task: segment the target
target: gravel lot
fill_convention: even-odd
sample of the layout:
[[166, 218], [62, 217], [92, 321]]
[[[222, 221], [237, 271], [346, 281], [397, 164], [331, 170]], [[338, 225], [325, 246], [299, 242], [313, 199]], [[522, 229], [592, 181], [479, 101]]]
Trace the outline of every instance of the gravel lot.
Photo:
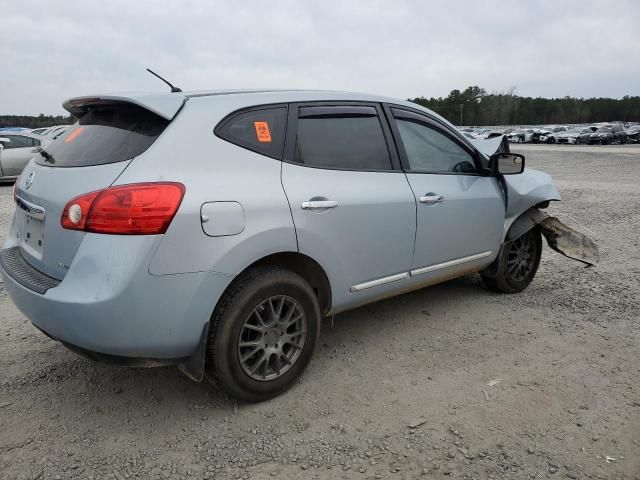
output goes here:
[[[520, 146], [516, 150], [526, 154], [528, 165], [553, 174], [564, 200], [549, 209], [571, 225], [591, 234], [601, 248], [602, 263], [588, 270], [545, 247], [538, 276], [524, 293], [508, 296], [489, 293], [473, 275], [346, 313], [324, 323], [320, 346], [304, 378], [285, 395], [260, 405], [234, 405], [211, 388], [189, 381], [173, 368], [133, 369], [111, 367], [82, 359], [37, 331], [13, 305], [0, 283], [0, 479], [132, 478], [358, 478], [507, 478], [514, 479], [563, 478], [640, 479], [640, 248], [640, 147], [603, 147]], [[0, 187], [0, 239], [5, 235], [13, 208], [10, 185]]]

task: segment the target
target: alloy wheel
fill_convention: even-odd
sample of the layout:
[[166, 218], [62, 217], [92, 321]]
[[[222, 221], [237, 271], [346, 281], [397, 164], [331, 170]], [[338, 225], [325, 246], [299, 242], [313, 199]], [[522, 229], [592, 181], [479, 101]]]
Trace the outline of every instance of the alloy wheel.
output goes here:
[[278, 295], [266, 299], [253, 309], [243, 324], [238, 342], [238, 354], [241, 366], [244, 372], [254, 380], [265, 381], [273, 380], [282, 376], [293, 366], [300, 355], [306, 339], [307, 320], [303, 308], [294, 298], [284, 295]]
[[530, 231], [517, 239], [511, 242], [508, 253], [507, 262], [507, 272], [510, 278], [516, 282], [520, 282], [526, 279], [534, 269], [536, 260], [536, 247], [533, 236]]

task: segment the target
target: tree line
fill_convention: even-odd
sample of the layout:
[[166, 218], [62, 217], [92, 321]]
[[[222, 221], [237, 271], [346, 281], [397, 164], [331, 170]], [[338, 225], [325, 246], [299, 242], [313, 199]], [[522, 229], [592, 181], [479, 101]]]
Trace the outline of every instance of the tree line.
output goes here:
[[[485, 89], [475, 86], [471, 86], [462, 91], [455, 89], [451, 91], [447, 97], [418, 97], [408, 100], [433, 110], [457, 125], [479, 126], [486, 125], [532, 125], [555, 124], [590, 123], [612, 121], [640, 121], [640, 96], [625, 96], [621, 99], [605, 98], [581, 98], [567, 97], [559, 98], [523, 97], [515, 94], [515, 87], [504, 93], [487, 93]], [[38, 128], [73, 123], [76, 119], [72, 116], [53, 116], [41, 114], [37, 116], [13, 115], [0, 115], [0, 127], [14, 127]]]
[[408, 100], [428, 108], [441, 115], [456, 125], [478, 126], [487, 125], [528, 125], [590, 123], [613, 121], [640, 121], [640, 96], [625, 96], [621, 99], [605, 98], [579, 98], [569, 97], [559, 98], [523, 97], [515, 94], [515, 87], [504, 93], [487, 93], [485, 89], [475, 86], [469, 86], [464, 91], [452, 90], [447, 97], [418, 97]]
[[0, 128], [5, 127], [23, 127], [33, 129], [59, 125], [70, 124], [76, 121], [75, 117], [71, 116], [61, 116], [63, 115], [54, 116], [41, 114], [37, 116], [15, 115], [0, 115]]

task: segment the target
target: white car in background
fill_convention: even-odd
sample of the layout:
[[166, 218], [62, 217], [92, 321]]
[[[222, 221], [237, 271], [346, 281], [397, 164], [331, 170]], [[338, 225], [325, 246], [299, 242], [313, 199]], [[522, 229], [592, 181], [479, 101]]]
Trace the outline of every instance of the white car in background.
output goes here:
[[40, 136], [45, 137], [51, 140], [54, 140], [63, 134], [69, 127], [69, 125], [59, 125], [57, 126], [47, 127], [35, 129], [31, 130], [31, 134], [39, 135]]
[[533, 129], [517, 129], [510, 132], [507, 136], [508, 141], [511, 143], [526, 143], [531, 142], [533, 137], [534, 131]]
[[27, 132], [14, 132], [0, 133], [0, 182], [11, 181], [16, 179], [20, 174], [31, 158], [38, 153], [41, 146], [45, 146], [52, 140]]
[[541, 134], [538, 140], [542, 143], [556, 143], [556, 135], [569, 130], [567, 126], [551, 126], [546, 128], [546, 133], [541, 128]]

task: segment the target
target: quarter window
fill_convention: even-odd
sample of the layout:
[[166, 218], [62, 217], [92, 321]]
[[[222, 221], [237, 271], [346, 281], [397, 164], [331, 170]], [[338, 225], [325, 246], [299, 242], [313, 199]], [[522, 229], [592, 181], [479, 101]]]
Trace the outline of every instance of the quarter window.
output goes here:
[[433, 128], [414, 120], [397, 118], [396, 122], [407, 157], [410, 171], [437, 173], [477, 173], [473, 157], [470, 153], [446, 135]]
[[249, 111], [237, 114], [217, 127], [215, 131], [216, 135], [234, 144], [273, 158], [282, 159], [286, 118], [286, 107], [276, 107]]
[[325, 106], [321, 107], [302, 107], [299, 111], [296, 145], [295, 161], [302, 164], [321, 168], [355, 170], [388, 170], [392, 169], [389, 152], [380, 121], [375, 108], [363, 106]]

